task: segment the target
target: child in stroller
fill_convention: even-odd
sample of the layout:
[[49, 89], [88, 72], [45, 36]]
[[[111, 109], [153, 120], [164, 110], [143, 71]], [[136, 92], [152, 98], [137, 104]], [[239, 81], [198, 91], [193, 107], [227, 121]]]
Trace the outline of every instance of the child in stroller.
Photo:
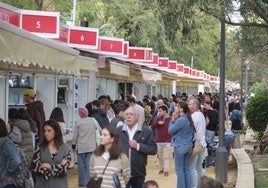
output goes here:
[[[214, 166], [215, 164], [215, 159], [216, 151], [219, 146], [219, 142], [217, 138], [217, 136], [213, 144], [209, 145], [207, 142], [207, 151], [208, 155], [206, 157], [204, 161], [204, 165], [205, 167]], [[226, 149], [228, 153], [228, 155], [230, 154], [230, 150], [232, 146], [232, 144], [234, 140], [234, 133], [230, 130], [232, 129], [227, 129], [226, 131], [225, 129], [224, 140], [224, 144]], [[216, 131], [218, 132], [219, 128], [217, 127]]]

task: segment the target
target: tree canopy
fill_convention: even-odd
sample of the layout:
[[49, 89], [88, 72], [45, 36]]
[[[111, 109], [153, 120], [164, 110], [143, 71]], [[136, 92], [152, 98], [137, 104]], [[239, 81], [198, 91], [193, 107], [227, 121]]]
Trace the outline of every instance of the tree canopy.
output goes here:
[[[89, 27], [100, 28], [100, 35], [122, 38], [129, 41], [131, 46], [144, 47], [152, 47], [154, 52], [158, 53], [161, 57], [167, 57], [189, 66], [193, 58], [193, 67], [213, 75], [217, 75], [219, 71], [219, 65], [220, 21], [224, 22], [228, 26], [226, 32], [226, 78], [234, 81], [240, 79], [240, 64], [247, 60], [250, 62], [250, 84], [268, 77], [265, 74], [268, 68], [267, 60], [268, 56], [267, 52], [268, 40], [268, 0], [163, 0], [77, 0], [75, 24], [79, 26], [79, 22], [86, 16], [89, 22]], [[61, 13], [61, 21], [65, 22], [72, 19], [73, 0], [2, 0], [2, 1], [22, 9], [42, 10], [57, 11]], [[221, 11], [223, 7], [224, 16]]]

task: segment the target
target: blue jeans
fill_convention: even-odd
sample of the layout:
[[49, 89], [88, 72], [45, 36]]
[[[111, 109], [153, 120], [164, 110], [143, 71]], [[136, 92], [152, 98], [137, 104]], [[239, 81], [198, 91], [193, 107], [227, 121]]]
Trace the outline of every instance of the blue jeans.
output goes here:
[[230, 153], [230, 149], [232, 145], [234, 139], [234, 135], [225, 135], [224, 139], [226, 150], [227, 148], [228, 153]]
[[192, 182], [192, 187], [195, 187], [199, 181], [201, 177], [203, 174], [203, 172], [202, 163], [204, 159], [205, 151], [203, 151], [203, 152], [195, 156], [191, 156], [190, 159], [191, 172]]
[[89, 166], [91, 156], [93, 152], [89, 152], [85, 153], [80, 153], [77, 155], [78, 169], [78, 180], [79, 186], [86, 186], [90, 178], [90, 164]]
[[131, 188], [129, 187], [134, 188], [141, 188], [144, 182], [145, 178], [146, 177], [142, 177], [142, 176], [140, 177], [131, 177], [129, 181], [126, 186], [126, 188]]
[[192, 186], [192, 180], [190, 163], [190, 159], [192, 151], [192, 147], [175, 147], [174, 149], [174, 153], [175, 167], [177, 178], [177, 188], [191, 188]]
[[[209, 145], [214, 143], [215, 131], [211, 131], [207, 129], [206, 130], [205, 135], [205, 139], [208, 145], [207, 147], [209, 147]], [[206, 166], [210, 166], [213, 165], [213, 161], [214, 157], [209, 155], [205, 157], [205, 160]]]
[[14, 184], [9, 184], [3, 187], [4, 188], [16, 188], [18, 187]]
[[214, 156], [209, 155], [205, 157], [205, 163], [206, 167], [212, 166], [214, 162]]
[[207, 129], [206, 130], [205, 135], [205, 139], [207, 143], [212, 144], [214, 142], [215, 132], [216, 131], [211, 131]]

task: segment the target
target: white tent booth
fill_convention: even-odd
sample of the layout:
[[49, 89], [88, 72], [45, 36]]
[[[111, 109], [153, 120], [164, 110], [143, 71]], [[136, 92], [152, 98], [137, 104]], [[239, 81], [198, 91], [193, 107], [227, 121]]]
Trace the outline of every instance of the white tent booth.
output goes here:
[[42, 38], [4, 22], [0, 20], [0, 117], [8, 121], [8, 109], [25, 107], [21, 93], [25, 89], [29, 87], [36, 89], [37, 93], [37, 100], [41, 100], [44, 104], [46, 119], [48, 119], [53, 108], [58, 106], [63, 109], [66, 125], [69, 129], [73, 128], [74, 122], [78, 119], [77, 110], [78, 107], [85, 106], [88, 101], [92, 101], [96, 96], [96, 85], [95, 81], [97, 69], [97, 59], [80, 56], [78, 51], [67, 46], [62, 45], [47, 39]]

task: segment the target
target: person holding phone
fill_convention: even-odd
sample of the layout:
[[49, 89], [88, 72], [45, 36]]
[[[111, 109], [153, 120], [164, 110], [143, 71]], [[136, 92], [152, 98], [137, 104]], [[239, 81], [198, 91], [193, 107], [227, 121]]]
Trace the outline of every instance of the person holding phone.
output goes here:
[[170, 151], [171, 135], [168, 131], [170, 120], [171, 122], [171, 118], [169, 115], [168, 107], [165, 105], [163, 105], [158, 108], [159, 116], [154, 122], [151, 126], [152, 131], [153, 130], [156, 130], [157, 134], [156, 133], [157, 153], [159, 164], [159, 174], [164, 174], [164, 176], [168, 176], [169, 174], [169, 165]]
[[174, 147], [174, 155], [175, 169], [177, 177], [177, 188], [193, 188], [192, 184], [191, 167], [190, 160], [192, 152], [193, 145], [194, 129], [194, 124], [190, 114], [190, 111], [188, 107], [187, 103], [180, 101], [182, 102], [178, 102], [172, 115], [172, 119], [169, 125], [168, 131], [172, 136], [171, 146]]
[[54, 187], [59, 188], [64, 188], [68, 187], [67, 171], [70, 164], [71, 158], [71, 147], [64, 143], [60, 126], [55, 120], [49, 120], [44, 123], [43, 130], [43, 139], [39, 145], [35, 149], [33, 158], [32, 163], [32, 170], [34, 174], [35, 180], [35, 187], [38, 188]]

